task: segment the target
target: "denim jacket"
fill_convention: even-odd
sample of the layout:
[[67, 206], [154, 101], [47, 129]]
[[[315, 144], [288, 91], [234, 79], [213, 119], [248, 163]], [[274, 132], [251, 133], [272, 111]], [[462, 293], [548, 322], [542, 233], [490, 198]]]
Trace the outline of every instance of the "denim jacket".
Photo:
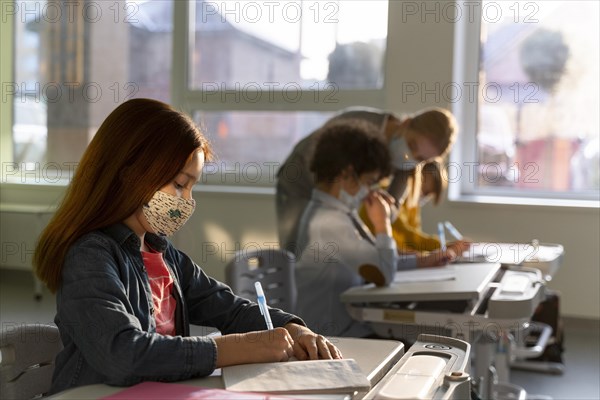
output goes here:
[[[60, 331], [64, 349], [57, 355], [51, 393], [55, 393], [71, 387], [101, 383], [112, 385], [127, 386], [143, 381], [174, 381], [209, 375], [215, 369], [217, 356], [216, 342], [210, 337], [189, 336], [189, 324], [215, 327], [224, 334], [237, 333], [266, 329], [264, 320], [256, 304], [233, 294], [228, 286], [209, 277], [188, 256], [174, 248], [166, 239], [147, 233], [144, 238], [152, 248], [163, 253], [164, 259], [174, 278], [173, 294], [176, 299], [176, 336], [164, 336], [156, 332], [151, 291], [141, 255], [139, 237], [122, 223], [83, 235], [68, 251], [62, 271], [62, 281], [57, 293], [57, 313], [55, 321]], [[289, 322], [304, 324], [299, 318], [276, 309], [269, 309], [274, 326], [282, 326]]]

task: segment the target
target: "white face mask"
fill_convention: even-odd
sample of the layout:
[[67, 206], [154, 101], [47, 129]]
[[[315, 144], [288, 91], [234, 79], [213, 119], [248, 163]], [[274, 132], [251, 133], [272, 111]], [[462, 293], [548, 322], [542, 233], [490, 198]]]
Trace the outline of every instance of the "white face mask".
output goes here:
[[363, 200], [366, 198], [370, 191], [368, 187], [364, 185], [361, 185], [358, 191], [355, 195], [352, 195], [343, 189], [340, 190], [339, 199], [345, 204], [352, 210], [357, 210], [360, 206]]
[[168, 194], [161, 191], [157, 191], [148, 203], [143, 206], [143, 213], [148, 223], [155, 233], [162, 236], [169, 236], [173, 234], [183, 226], [193, 213], [195, 208], [195, 201], [192, 199], [186, 199]]
[[392, 163], [395, 168], [402, 170], [410, 170], [415, 168], [418, 163], [414, 158], [406, 141], [403, 137], [399, 136], [394, 136], [391, 140], [389, 144], [389, 149], [392, 160]]

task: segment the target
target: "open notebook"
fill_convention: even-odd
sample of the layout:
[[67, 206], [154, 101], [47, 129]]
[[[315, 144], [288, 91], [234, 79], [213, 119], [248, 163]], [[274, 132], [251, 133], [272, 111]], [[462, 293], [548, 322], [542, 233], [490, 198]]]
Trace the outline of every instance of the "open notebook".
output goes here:
[[353, 359], [343, 359], [339, 360], [326, 360], [292, 361], [276, 363], [270, 363], [250, 364], [225, 367], [222, 372], [225, 388], [230, 391], [279, 393], [294, 394], [302, 393], [306, 394], [349, 393], [356, 391], [367, 391], [370, 387], [370, 382]]

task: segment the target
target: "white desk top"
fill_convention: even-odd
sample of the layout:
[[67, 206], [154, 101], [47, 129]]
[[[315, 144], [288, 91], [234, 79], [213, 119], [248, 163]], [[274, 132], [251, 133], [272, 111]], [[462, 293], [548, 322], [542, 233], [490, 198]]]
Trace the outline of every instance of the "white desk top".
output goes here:
[[[339, 348], [345, 358], [353, 358], [357, 362], [359, 366], [366, 374], [373, 387], [404, 354], [404, 347], [401, 342], [390, 340], [383, 340], [331, 337], [328, 339]], [[117, 393], [125, 388], [109, 386], [102, 384], [97, 384], [70, 389], [51, 397], [52, 399], [69, 400], [80, 400], [97, 399]], [[201, 378], [178, 382], [178, 383], [201, 387], [224, 388], [221, 376], [211, 376], [211, 377]]]
[[395, 283], [387, 287], [377, 287], [370, 285], [350, 288], [341, 295], [341, 301], [345, 303], [380, 302], [425, 301], [477, 300], [490, 281], [494, 278], [500, 268], [500, 263], [467, 263], [463, 264], [450, 264], [447, 268], [455, 273], [455, 278], [451, 280], [419, 282]]

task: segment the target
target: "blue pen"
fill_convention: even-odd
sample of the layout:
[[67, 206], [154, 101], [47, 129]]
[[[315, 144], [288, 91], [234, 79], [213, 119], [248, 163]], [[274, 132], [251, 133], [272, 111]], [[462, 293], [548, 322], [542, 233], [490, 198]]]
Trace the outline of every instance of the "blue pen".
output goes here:
[[446, 244], [445, 235], [444, 226], [440, 221], [438, 224], [438, 232], [440, 243], [441, 249], [442, 251], [446, 251]]
[[452, 235], [457, 240], [463, 240], [463, 237], [461, 233], [455, 228], [451, 222], [447, 221], [444, 222], [445, 226]]
[[266, 299], [260, 282], [255, 282], [255, 287], [257, 295], [257, 302], [259, 306], [262, 315], [263, 315], [268, 330], [272, 330], [274, 329], [272, 321], [269, 313], [267, 304]]

